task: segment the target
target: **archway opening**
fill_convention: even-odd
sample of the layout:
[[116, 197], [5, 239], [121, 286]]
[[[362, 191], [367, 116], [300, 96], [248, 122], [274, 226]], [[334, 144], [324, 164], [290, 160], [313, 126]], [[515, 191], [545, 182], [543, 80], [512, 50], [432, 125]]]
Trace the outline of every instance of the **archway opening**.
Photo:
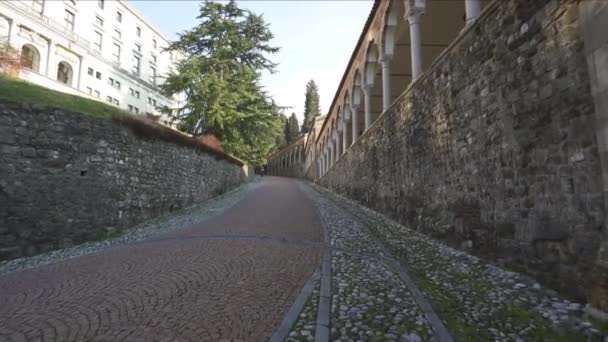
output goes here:
[[72, 85], [73, 72], [72, 68], [67, 62], [63, 61], [58, 64], [57, 71], [57, 79], [58, 81], [67, 85]]
[[39, 72], [40, 62], [40, 54], [37, 49], [33, 46], [29, 44], [24, 44], [21, 49], [21, 65], [25, 68], [35, 72]]

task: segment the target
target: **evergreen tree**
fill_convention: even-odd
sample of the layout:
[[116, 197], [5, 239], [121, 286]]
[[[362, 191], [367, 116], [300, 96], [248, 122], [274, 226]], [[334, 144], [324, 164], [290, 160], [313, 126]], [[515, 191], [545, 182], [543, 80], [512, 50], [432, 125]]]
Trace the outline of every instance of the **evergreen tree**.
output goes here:
[[295, 141], [300, 134], [300, 126], [297, 118], [294, 112], [289, 119], [290, 130], [290, 134], [292, 138], [292, 141]]
[[174, 118], [180, 128], [194, 135], [212, 133], [220, 139], [226, 151], [251, 163], [263, 163], [268, 152], [276, 142], [277, 136], [282, 134], [279, 108], [260, 85], [261, 73], [265, 70], [273, 72], [276, 65], [268, 59], [267, 55], [276, 53], [279, 49], [268, 45], [273, 36], [261, 16], [239, 8], [234, 0], [227, 3], [213, 2], [208, 0], [201, 3], [198, 18], [201, 22], [195, 27], [180, 34], [178, 40], [170, 44], [167, 50], [178, 52], [185, 57], [177, 63], [175, 70], [170, 73], [161, 87], [166, 95], [184, 94], [186, 98], [185, 105], [177, 110]]
[[301, 132], [305, 133], [309, 132], [316, 117], [320, 115], [320, 99], [317, 86], [314, 80], [310, 80], [306, 85], [305, 97], [304, 114], [304, 118], [302, 124]]

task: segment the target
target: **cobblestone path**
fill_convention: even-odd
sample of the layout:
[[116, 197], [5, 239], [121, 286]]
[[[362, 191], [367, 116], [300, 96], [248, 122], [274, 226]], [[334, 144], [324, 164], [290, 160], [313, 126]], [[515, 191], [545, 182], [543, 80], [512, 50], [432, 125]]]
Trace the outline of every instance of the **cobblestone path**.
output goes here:
[[268, 341], [393, 341], [408, 342], [431, 341], [608, 341], [606, 327], [585, 319], [582, 305], [566, 300], [527, 277], [483, 262], [477, 258], [446, 246], [349, 200], [305, 182], [275, 177], [267, 177], [206, 206], [138, 228], [117, 239], [0, 265], [0, 341]]
[[288, 243], [292, 241], [319, 242], [320, 226], [314, 206], [304, 195], [294, 181], [278, 178], [265, 178], [259, 186], [245, 195], [240, 202], [201, 223], [136, 242], [106, 249], [98, 252], [0, 276], [0, 341], [218, 341], [222, 340], [267, 341], [310, 276], [319, 266], [321, 252], [318, 244]]

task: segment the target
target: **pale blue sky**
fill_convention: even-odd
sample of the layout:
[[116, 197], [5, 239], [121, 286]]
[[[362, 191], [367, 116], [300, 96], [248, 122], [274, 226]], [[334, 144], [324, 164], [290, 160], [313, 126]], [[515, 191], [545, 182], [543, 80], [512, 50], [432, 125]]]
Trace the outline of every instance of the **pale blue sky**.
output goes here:
[[[274, 45], [281, 47], [281, 51], [271, 58], [279, 64], [276, 74], [264, 76], [263, 83], [268, 91], [280, 105], [292, 107], [287, 113], [295, 112], [301, 122], [303, 109], [305, 85], [310, 79], [314, 79], [320, 90], [321, 106], [323, 113], [327, 112], [337, 88], [373, 3], [369, 1], [238, 1], [240, 7], [248, 9], [255, 13], [263, 13], [266, 20], [275, 36]], [[176, 33], [195, 26], [200, 1], [154, 1], [131, 0], [132, 4], [148, 18], [170, 39], [176, 38]]]

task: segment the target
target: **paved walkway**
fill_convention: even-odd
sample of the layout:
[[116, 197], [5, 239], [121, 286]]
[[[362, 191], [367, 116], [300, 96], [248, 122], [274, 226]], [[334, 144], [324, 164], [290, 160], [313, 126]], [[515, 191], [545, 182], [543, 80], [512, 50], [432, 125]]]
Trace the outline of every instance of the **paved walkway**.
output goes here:
[[10, 274], [0, 277], [0, 341], [210, 341], [227, 340], [260, 341], [268, 340], [287, 312], [304, 284], [320, 264], [320, 248], [318, 244], [294, 243], [302, 241], [319, 242], [321, 228], [314, 206], [293, 180], [270, 177], [264, 179], [261, 185], [246, 195], [244, 199], [224, 212], [199, 224], [138, 243], [116, 247], [93, 254]]
[[[392, 341], [409, 342], [432, 341], [608, 341], [608, 331], [586, 320], [580, 303], [570, 302], [525, 276], [498, 268], [466, 253], [448, 247], [340, 196], [292, 179], [265, 177], [261, 181], [187, 213], [175, 215], [167, 221], [159, 220], [156, 234], [152, 228], [141, 235], [91, 250], [61, 251], [61, 255], [80, 256], [65, 260], [51, 256], [36, 257], [0, 266], [0, 307], [0, 342], [9, 341], [268, 341]], [[217, 216], [206, 216], [204, 212], [217, 210]], [[12, 267], [38, 267], [17, 271]]]

